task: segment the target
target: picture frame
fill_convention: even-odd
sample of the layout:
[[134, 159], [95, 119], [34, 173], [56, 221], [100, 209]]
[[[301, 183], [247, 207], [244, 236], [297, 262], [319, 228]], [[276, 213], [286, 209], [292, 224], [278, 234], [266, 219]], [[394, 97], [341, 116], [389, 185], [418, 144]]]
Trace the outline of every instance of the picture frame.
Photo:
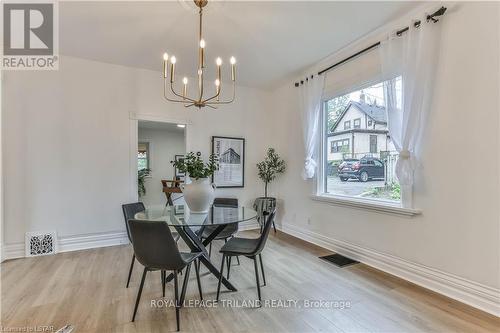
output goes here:
[[[185, 174], [184, 172], [180, 172], [174, 165], [174, 178], [175, 180], [180, 179], [178, 180], [183, 180], [185, 176]], [[177, 161], [181, 161], [183, 160], [185, 156], [180, 154], [174, 156], [174, 159], [177, 163]]]
[[215, 154], [219, 160], [219, 167], [212, 176], [212, 182], [219, 188], [244, 188], [245, 143], [245, 139], [243, 138], [219, 136], [212, 136], [212, 154]]

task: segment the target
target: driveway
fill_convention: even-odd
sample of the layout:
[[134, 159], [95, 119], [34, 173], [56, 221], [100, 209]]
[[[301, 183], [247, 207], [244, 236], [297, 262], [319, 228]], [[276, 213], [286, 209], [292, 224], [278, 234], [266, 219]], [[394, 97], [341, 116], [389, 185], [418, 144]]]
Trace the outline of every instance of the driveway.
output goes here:
[[345, 182], [340, 181], [339, 176], [330, 176], [327, 180], [327, 189], [328, 193], [335, 194], [351, 196], [358, 196], [365, 192], [370, 188], [377, 187], [384, 187], [384, 180], [371, 180], [364, 183], [357, 180], [351, 179]]

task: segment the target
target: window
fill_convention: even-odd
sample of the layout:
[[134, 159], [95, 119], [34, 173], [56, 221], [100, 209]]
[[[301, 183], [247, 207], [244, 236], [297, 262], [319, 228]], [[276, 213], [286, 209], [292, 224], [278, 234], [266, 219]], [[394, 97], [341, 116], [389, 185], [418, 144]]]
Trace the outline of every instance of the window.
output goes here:
[[138, 170], [146, 169], [150, 169], [149, 155], [149, 143], [145, 142], [140, 142], [138, 145]]
[[331, 153], [348, 152], [349, 152], [349, 139], [342, 139], [344, 140], [339, 140], [331, 141], [331, 144], [330, 149]]
[[[382, 203], [391, 204], [400, 203], [400, 187], [395, 174], [395, 168], [398, 158], [398, 154], [390, 138], [387, 134], [387, 115], [385, 107], [383, 81], [369, 86], [361, 86], [348, 94], [337, 96], [325, 101], [323, 109], [326, 129], [322, 131], [325, 142], [325, 153], [322, 157], [325, 166], [319, 191], [322, 194], [341, 196], [345, 199], [377, 200]], [[343, 129], [347, 130], [352, 128], [357, 129], [361, 128], [361, 119], [366, 119], [367, 128], [362, 131], [356, 131], [348, 134], [333, 130], [336, 124], [343, 124]], [[398, 77], [396, 89], [396, 98], [398, 105], [401, 105], [402, 91], [402, 80]], [[375, 120], [378, 125], [374, 128]], [[359, 117], [360, 112], [365, 115]]]
[[345, 121], [344, 124], [344, 130], [347, 130], [351, 128], [351, 121], [349, 120], [347, 121]]

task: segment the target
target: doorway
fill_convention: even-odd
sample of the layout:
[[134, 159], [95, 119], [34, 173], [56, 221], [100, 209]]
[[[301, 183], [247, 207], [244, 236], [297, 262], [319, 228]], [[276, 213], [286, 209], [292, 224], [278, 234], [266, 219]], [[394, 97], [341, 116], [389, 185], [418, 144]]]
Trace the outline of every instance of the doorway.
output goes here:
[[[186, 153], [186, 125], [174, 123], [144, 120], [137, 120], [137, 137], [135, 157], [135, 162], [137, 173], [137, 193], [139, 200], [147, 206], [165, 205], [167, 200], [163, 190], [162, 180], [173, 181], [171, 180], [181, 179], [183, 175], [178, 172], [170, 162], [182, 158]], [[172, 200], [176, 200], [181, 195], [173, 194]]]

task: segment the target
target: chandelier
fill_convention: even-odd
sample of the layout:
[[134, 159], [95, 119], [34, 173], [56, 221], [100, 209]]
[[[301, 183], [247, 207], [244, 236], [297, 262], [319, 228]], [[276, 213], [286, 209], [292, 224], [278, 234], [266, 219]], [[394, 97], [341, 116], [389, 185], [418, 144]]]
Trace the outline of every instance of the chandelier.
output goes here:
[[[205, 61], [205, 48], [206, 44], [203, 38], [202, 23], [202, 14], [203, 9], [207, 4], [209, 0], [194, 0], [194, 2], [199, 9], [199, 29], [198, 68], [197, 72], [198, 80], [198, 97], [188, 97], [188, 78], [184, 77], [182, 81], [182, 92], [176, 92], [175, 87], [175, 69], [177, 60], [175, 56], [170, 56], [164, 52], [163, 59], [164, 97], [167, 101], [179, 103], [184, 103], [185, 108], [193, 106], [200, 108], [207, 106], [215, 109], [216, 105], [233, 103], [235, 96], [235, 75], [236, 71], [235, 67], [236, 61], [234, 57], [230, 58], [231, 69], [232, 93], [232, 99], [224, 101], [220, 99], [222, 87], [221, 69], [222, 65], [222, 59], [218, 56], [215, 62], [217, 67], [216, 71], [217, 77], [214, 83], [215, 87], [214, 95], [205, 98], [204, 81], [204, 74], [206, 66]], [[167, 96], [171, 93], [175, 96], [171, 97]], [[170, 73], [168, 73], [170, 63]]]

